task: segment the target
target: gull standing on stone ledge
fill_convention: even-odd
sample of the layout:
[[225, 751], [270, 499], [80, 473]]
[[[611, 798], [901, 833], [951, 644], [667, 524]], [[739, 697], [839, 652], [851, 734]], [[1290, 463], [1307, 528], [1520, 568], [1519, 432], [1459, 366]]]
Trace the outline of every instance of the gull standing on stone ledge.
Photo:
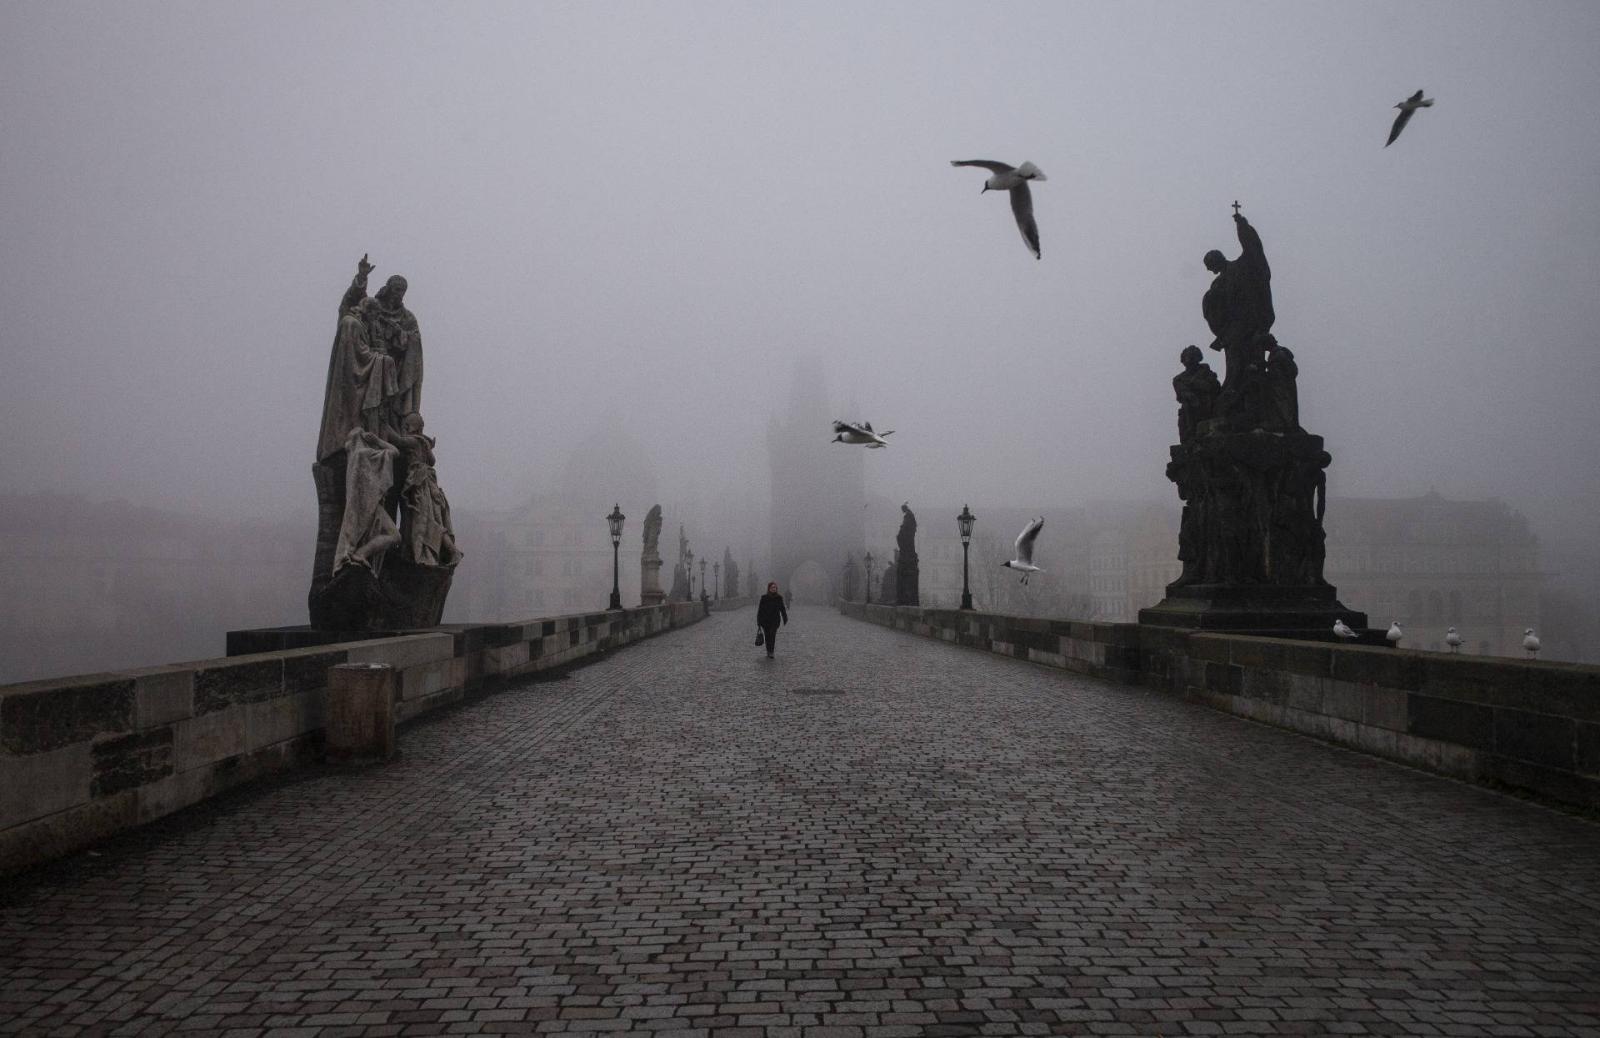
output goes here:
[[1020, 231], [1027, 246], [1037, 259], [1041, 258], [1039, 233], [1033, 214], [1029, 180], [1045, 181], [1047, 177], [1031, 161], [1026, 161], [1019, 167], [988, 160], [952, 160], [952, 166], [976, 166], [990, 170], [993, 174], [986, 182], [980, 194], [992, 190], [1003, 190], [1009, 192], [1013, 211]]

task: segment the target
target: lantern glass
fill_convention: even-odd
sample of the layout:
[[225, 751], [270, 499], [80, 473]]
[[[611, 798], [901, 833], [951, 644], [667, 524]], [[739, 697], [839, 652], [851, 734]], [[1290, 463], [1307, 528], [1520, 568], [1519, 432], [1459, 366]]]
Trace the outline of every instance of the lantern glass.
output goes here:
[[961, 540], [963, 544], [969, 544], [972, 535], [972, 531], [976, 516], [971, 513], [969, 508], [964, 504], [962, 513], [957, 517]]
[[621, 512], [618, 504], [614, 504], [613, 512], [606, 517], [609, 527], [610, 535], [614, 545], [619, 544], [621, 538], [625, 515]]

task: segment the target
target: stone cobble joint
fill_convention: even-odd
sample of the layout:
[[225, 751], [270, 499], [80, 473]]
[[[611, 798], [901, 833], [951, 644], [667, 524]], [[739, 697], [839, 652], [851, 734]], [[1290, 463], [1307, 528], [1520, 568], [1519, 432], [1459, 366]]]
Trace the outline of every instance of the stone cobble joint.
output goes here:
[[[520, 684], [402, 730], [399, 760], [363, 771], [312, 769], [213, 801], [7, 882], [0, 894], [0, 1034], [310, 1036], [627, 1033], [658, 1036], [848, 1038], [1026, 1034], [1191, 1035], [1280, 1034], [1579, 1036], [1600, 1034], [1600, 827], [1586, 819], [1377, 760], [1170, 698], [893, 632], [818, 609], [796, 608], [772, 662], [752, 642], [753, 614], [728, 612], [551, 679]], [[135, 747], [106, 774], [166, 765], [160, 747]]]

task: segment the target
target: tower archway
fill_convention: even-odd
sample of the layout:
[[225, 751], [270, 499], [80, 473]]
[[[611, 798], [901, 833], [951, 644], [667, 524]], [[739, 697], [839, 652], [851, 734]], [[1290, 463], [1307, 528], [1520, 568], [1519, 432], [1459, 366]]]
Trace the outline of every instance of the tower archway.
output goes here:
[[831, 575], [822, 564], [813, 559], [808, 559], [798, 565], [790, 575], [787, 589], [789, 600], [798, 603], [822, 605], [831, 605], [835, 596]]

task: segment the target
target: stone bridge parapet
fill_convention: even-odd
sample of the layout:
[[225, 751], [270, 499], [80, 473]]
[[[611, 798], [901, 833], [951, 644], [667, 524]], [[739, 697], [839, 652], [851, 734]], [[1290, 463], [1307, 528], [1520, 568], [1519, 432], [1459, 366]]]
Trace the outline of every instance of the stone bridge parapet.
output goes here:
[[344, 663], [380, 663], [395, 668], [399, 693], [397, 718], [402, 722], [459, 701], [507, 678], [560, 667], [704, 618], [701, 603], [670, 602], [650, 607], [533, 619], [513, 623], [447, 625], [424, 633], [256, 653], [171, 665], [0, 686], [0, 876], [78, 849], [117, 832], [158, 818], [250, 780], [317, 758], [321, 746], [329, 669]]
[[1600, 811], [1600, 667], [1182, 630], [1126, 623], [1116, 624], [1020, 617], [969, 611], [841, 603], [841, 612], [858, 619], [991, 652], [1183, 696], [1224, 711], [1465, 780], [1531, 793], [1591, 812]]

